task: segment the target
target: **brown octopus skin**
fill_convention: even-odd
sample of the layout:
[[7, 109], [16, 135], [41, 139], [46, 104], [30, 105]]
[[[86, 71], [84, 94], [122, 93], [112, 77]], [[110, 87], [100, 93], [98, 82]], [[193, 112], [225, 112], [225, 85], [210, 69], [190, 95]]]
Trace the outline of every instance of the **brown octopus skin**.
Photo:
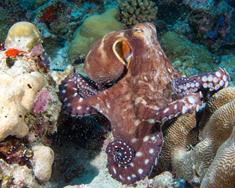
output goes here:
[[[150, 175], [153, 167], [157, 162], [163, 143], [163, 138], [159, 122], [163, 122], [168, 119], [171, 119], [181, 114], [194, 111], [197, 106], [201, 104], [201, 97], [199, 93], [186, 94], [184, 97], [175, 101], [173, 95], [175, 91], [178, 92], [177, 83], [185, 92], [185, 80], [180, 78], [180, 74], [173, 68], [162, 49], [157, 39], [155, 27], [151, 23], [138, 24], [131, 29], [108, 34], [94, 45], [86, 58], [84, 69], [92, 80], [102, 85], [103, 84], [114, 81], [117, 83], [105, 90], [96, 92], [84, 98], [78, 95], [81, 89], [88, 91], [90, 89], [82, 79], [75, 76], [67, 78], [62, 84], [60, 88], [62, 99], [71, 110], [73, 115], [84, 115], [92, 109], [95, 109], [107, 117], [111, 123], [114, 142], [110, 143], [107, 148], [108, 160], [108, 167], [112, 177], [125, 184], [131, 184]], [[201, 85], [205, 83], [201, 78], [211, 75], [208, 73], [195, 78]], [[218, 72], [226, 77], [227, 81], [227, 74], [221, 68]], [[172, 81], [177, 79], [176, 84], [172, 88]], [[82, 85], [84, 83], [83, 87], [77, 88], [78, 82]], [[190, 77], [187, 81], [193, 82], [195, 80]], [[194, 87], [189, 89], [194, 91]]]

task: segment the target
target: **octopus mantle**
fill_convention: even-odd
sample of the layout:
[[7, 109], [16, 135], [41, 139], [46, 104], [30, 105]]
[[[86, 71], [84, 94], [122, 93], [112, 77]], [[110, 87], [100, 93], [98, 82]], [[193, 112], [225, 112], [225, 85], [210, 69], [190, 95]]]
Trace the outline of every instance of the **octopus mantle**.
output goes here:
[[109, 120], [111, 124], [114, 141], [108, 144], [106, 151], [108, 156], [108, 168], [113, 178], [125, 184], [132, 184], [139, 180], [149, 176], [153, 168], [157, 163], [163, 143], [163, 137], [161, 129], [161, 124], [170, 119], [175, 118], [181, 114], [190, 113], [197, 109], [202, 103], [203, 95], [215, 92], [224, 87], [227, 87], [230, 78], [226, 71], [221, 68], [217, 71], [189, 77], [183, 77], [173, 68], [159, 44], [155, 28], [152, 24], [148, 23], [136, 25], [131, 29], [110, 33], [106, 35], [99, 41], [95, 44], [87, 56], [84, 68], [90, 79], [88, 79], [78, 74], [74, 74], [65, 79], [60, 86], [60, 97], [63, 102], [65, 110], [73, 116], [84, 116], [99, 112], [106, 116]]

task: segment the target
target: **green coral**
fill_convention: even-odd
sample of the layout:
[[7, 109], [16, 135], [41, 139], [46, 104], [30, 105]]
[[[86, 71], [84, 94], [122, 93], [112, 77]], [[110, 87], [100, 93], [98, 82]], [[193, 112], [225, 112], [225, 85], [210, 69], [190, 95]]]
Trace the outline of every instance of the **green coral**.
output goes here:
[[72, 64], [76, 59], [82, 58], [80, 57], [85, 57], [88, 52], [90, 49], [92, 44], [96, 41], [101, 38], [106, 34], [110, 32], [119, 30], [123, 29], [123, 25], [118, 21], [116, 20], [115, 16], [117, 15], [118, 11], [115, 9], [108, 9], [107, 11], [100, 15], [94, 15], [87, 18], [83, 23], [77, 30], [75, 33], [74, 37], [69, 46], [68, 55], [69, 53], [69, 58]]
[[205, 72], [217, 69], [217, 65], [213, 63], [215, 61], [215, 57], [209, 52], [207, 48], [202, 45], [195, 44], [190, 41], [185, 37], [174, 32], [166, 32], [161, 38], [161, 43], [163, 48], [167, 55], [173, 63], [174, 66], [183, 73], [183, 74], [188, 75], [196, 74], [200, 72]]
[[120, 0], [118, 1], [119, 7], [119, 20], [127, 26], [131, 26], [136, 24], [138, 23], [147, 22], [151, 22], [155, 20], [157, 15], [158, 9], [156, 5], [153, 1], [149, 0], [130, 0], [122, 1], [124, 0]]

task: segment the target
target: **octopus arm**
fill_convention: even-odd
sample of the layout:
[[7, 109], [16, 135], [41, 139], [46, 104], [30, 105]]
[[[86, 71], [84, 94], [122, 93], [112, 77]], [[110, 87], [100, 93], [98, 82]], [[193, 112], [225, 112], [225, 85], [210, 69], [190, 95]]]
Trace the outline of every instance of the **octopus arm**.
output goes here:
[[154, 109], [153, 107], [149, 108], [148, 106], [145, 106], [145, 117], [143, 118], [147, 119], [145, 120], [152, 124], [159, 123], [163, 123], [166, 121], [187, 113], [191, 113], [194, 111], [199, 109], [202, 104], [202, 99], [201, 101], [202, 96], [200, 92], [198, 93], [192, 93], [180, 99], [174, 101], [168, 104], [166, 107], [162, 108], [158, 108], [157, 105]]
[[93, 97], [97, 94], [99, 90], [99, 86], [94, 82], [78, 74], [74, 73], [68, 77], [63, 81], [59, 87], [59, 97], [63, 104], [63, 108], [67, 113], [72, 115], [73, 116], [83, 116], [97, 113], [97, 111], [89, 105], [88, 100], [89, 99]]
[[136, 135], [129, 135], [129, 137], [122, 137], [117, 138], [107, 146], [106, 150], [108, 157], [108, 168], [113, 178], [119, 181], [124, 184], [132, 184], [150, 175], [154, 166], [157, 164], [160, 152], [162, 147], [163, 141], [163, 137], [162, 133], [160, 129], [151, 132], [149, 131], [155, 128], [150, 128], [155, 126], [151, 125], [147, 122], [143, 122], [140, 126], [145, 127], [146, 132], [142, 135], [140, 137]]
[[190, 93], [194, 93], [200, 91], [206, 91], [212, 93], [217, 91], [229, 85], [230, 77], [228, 73], [227, 73], [225, 69], [219, 68], [220, 69], [215, 72], [210, 72], [197, 75], [189, 77], [184, 77], [178, 78], [172, 81], [172, 86], [173, 92], [177, 95], [181, 97], [186, 95]]

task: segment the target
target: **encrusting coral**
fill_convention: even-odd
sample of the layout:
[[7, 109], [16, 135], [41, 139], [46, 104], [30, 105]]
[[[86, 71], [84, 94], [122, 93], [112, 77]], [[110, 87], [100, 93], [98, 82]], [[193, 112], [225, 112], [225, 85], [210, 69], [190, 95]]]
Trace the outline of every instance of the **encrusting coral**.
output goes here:
[[[179, 118], [166, 130], [165, 143], [161, 158], [164, 168], [170, 168], [169, 165], [166, 165], [164, 159], [166, 159], [166, 163], [170, 161], [173, 169], [177, 176], [184, 178], [190, 182], [192, 182], [197, 178], [204, 182], [204, 187], [208, 187], [205, 182], [209, 181], [212, 186], [210, 187], [216, 187], [216, 185], [224, 185], [224, 187], [233, 181], [233, 172], [229, 176], [227, 182], [223, 181], [224, 176], [221, 176], [219, 184], [213, 184], [210, 174], [213, 172], [216, 177], [220, 174], [226, 174], [226, 168], [222, 167], [216, 170], [216, 165], [227, 165], [229, 169], [234, 167], [234, 162], [228, 155], [229, 151], [233, 157], [234, 155], [234, 145], [230, 144], [225, 150], [225, 144], [232, 141], [226, 141], [229, 137], [234, 127], [235, 107], [235, 102], [233, 94], [235, 88], [227, 88], [220, 91], [211, 98], [208, 107], [212, 109], [205, 112], [213, 112], [208, 121], [202, 129], [199, 138], [199, 142], [195, 146], [195, 141], [191, 135], [193, 130], [196, 128], [196, 120], [195, 116], [189, 115], [185, 115]], [[224, 156], [220, 162], [221, 157], [216, 156]], [[218, 150], [219, 147], [224, 148]], [[186, 147], [190, 146], [190, 148]]]
[[149, 22], [153, 22], [156, 18], [158, 10], [158, 9], [156, 5], [153, 1], [149, 0], [125, 0], [127, 1], [118, 0], [119, 8], [119, 19], [121, 22], [127, 26], [132, 26], [138, 23]]

